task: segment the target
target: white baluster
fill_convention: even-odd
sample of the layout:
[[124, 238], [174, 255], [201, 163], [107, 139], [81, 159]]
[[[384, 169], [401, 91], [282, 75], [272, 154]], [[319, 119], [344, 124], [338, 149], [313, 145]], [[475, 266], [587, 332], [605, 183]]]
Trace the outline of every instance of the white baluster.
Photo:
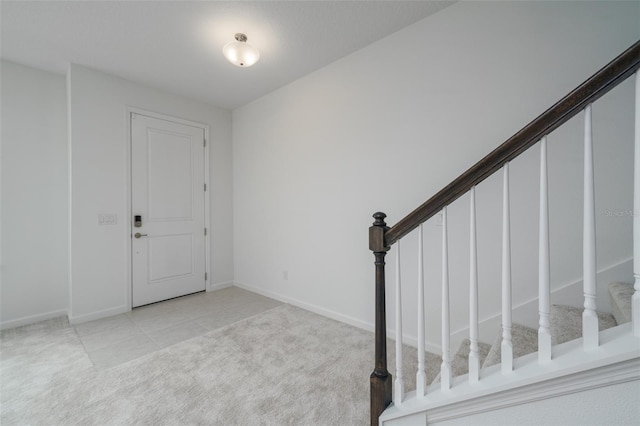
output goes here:
[[402, 363], [403, 356], [402, 339], [402, 309], [401, 286], [400, 250], [400, 241], [397, 241], [396, 246], [396, 283], [396, 301], [395, 305], [396, 315], [396, 331], [395, 329], [396, 339], [395, 345], [396, 353], [396, 369], [394, 389], [395, 393], [393, 400], [396, 405], [401, 405], [404, 397], [404, 387]]
[[509, 182], [509, 163], [505, 163], [503, 170], [503, 221], [502, 244], [502, 332], [501, 355], [501, 367], [503, 373], [511, 372], [513, 368], [512, 320], [511, 257], [510, 232], [510, 205]]
[[477, 382], [479, 378], [480, 362], [479, 358], [478, 341], [478, 286], [477, 263], [477, 247], [476, 224], [476, 215], [475, 186], [470, 189], [470, 298], [469, 302], [470, 328], [470, 335], [469, 372], [468, 378], [471, 383]]
[[417, 397], [424, 397], [426, 393], [425, 353], [425, 323], [424, 300], [424, 275], [423, 252], [423, 225], [421, 224], [418, 230], [418, 349], [418, 370], [416, 374], [416, 393]]
[[545, 136], [541, 139], [540, 184], [540, 194], [539, 235], [539, 318], [538, 341], [538, 354], [539, 362], [551, 361], [550, 305], [550, 274], [549, 231], [548, 192], [547, 157], [547, 137]]
[[447, 213], [447, 209], [445, 206], [442, 211], [442, 226], [443, 230], [442, 235], [442, 353], [441, 376], [441, 390], [447, 390], [451, 388], [452, 374], [450, 352], [450, 323], [449, 300], [449, 276], [448, 253], [448, 236]]
[[632, 319], [634, 335], [640, 337], [640, 71], [635, 74], [636, 81], [635, 90], [635, 113], [634, 174], [634, 200], [633, 223], [634, 271], [635, 282], [634, 285], [634, 294], [632, 297]]
[[583, 346], [586, 351], [598, 347], [598, 318], [596, 312], [596, 249], [594, 169], [592, 133], [592, 108], [589, 104], [585, 109], [584, 132], [584, 188], [583, 245], [583, 276], [584, 298], [584, 309], [582, 318], [583, 334]]

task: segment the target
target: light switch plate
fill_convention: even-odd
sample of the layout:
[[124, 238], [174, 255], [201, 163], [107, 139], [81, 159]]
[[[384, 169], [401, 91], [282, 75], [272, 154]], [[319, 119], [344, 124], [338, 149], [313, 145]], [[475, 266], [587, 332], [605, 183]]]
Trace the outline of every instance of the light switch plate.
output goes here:
[[117, 214], [98, 214], [98, 224], [101, 225], [116, 225], [117, 223]]

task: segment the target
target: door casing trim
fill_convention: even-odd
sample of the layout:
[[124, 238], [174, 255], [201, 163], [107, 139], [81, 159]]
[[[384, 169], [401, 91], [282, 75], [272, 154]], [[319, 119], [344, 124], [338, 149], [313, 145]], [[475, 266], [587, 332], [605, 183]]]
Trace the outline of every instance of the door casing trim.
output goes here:
[[210, 180], [210, 148], [211, 144], [210, 135], [210, 125], [185, 119], [132, 106], [126, 106], [125, 117], [126, 126], [125, 167], [126, 172], [125, 205], [127, 214], [125, 232], [125, 249], [126, 267], [125, 272], [126, 276], [125, 297], [125, 305], [128, 311], [132, 311], [132, 293], [133, 277], [131, 249], [132, 227], [132, 158], [131, 154], [132, 144], [132, 113], [203, 129], [206, 142], [204, 149], [204, 178], [208, 188], [204, 193], [205, 200], [204, 223], [208, 231], [205, 237], [205, 272], [209, 278], [205, 281], [205, 291], [211, 291], [210, 250], [211, 233], [210, 218], [210, 194], [212, 187]]

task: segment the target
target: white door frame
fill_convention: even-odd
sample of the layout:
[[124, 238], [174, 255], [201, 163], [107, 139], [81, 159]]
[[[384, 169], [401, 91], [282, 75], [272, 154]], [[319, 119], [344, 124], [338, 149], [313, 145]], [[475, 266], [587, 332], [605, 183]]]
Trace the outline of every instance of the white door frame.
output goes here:
[[125, 249], [126, 259], [126, 278], [127, 284], [125, 287], [125, 304], [130, 312], [132, 309], [132, 285], [133, 287], [131, 242], [132, 234], [132, 160], [131, 156], [132, 140], [132, 128], [131, 117], [133, 113], [137, 114], [199, 128], [203, 129], [206, 142], [204, 149], [204, 176], [207, 187], [207, 191], [204, 192], [205, 201], [205, 210], [204, 215], [205, 227], [208, 231], [205, 237], [205, 272], [207, 276], [205, 283], [206, 292], [211, 290], [210, 257], [210, 238], [211, 234], [210, 219], [210, 194], [211, 188], [210, 181], [209, 160], [210, 138], [209, 125], [180, 118], [135, 107], [127, 106], [125, 115], [126, 125], [126, 198], [125, 203], [128, 216], [126, 220]]

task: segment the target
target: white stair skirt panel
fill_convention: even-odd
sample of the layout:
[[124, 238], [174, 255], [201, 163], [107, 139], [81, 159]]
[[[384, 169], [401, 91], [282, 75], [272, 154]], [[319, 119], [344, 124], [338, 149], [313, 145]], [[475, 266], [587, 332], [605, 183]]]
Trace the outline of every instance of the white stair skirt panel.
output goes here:
[[[589, 424], [612, 425], [632, 425], [637, 421], [637, 413], [628, 409], [637, 403], [640, 383], [636, 380], [626, 382], [621, 381], [570, 393], [562, 393], [550, 398], [543, 397], [498, 408], [483, 409], [483, 404], [491, 404], [489, 400], [484, 398], [474, 401], [473, 406], [460, 407], [459, 411], [435, 409], [429, 412], [423, 412], [384, 422], [384, 426], [411, 426], [422, 425], [437, 426], [502, 425], [507, 424], [532, 425], [578, 425]], [[580, 375], [585, 381], [594, 376]], [[603, 410], [604, 405], [607, 409]]]

